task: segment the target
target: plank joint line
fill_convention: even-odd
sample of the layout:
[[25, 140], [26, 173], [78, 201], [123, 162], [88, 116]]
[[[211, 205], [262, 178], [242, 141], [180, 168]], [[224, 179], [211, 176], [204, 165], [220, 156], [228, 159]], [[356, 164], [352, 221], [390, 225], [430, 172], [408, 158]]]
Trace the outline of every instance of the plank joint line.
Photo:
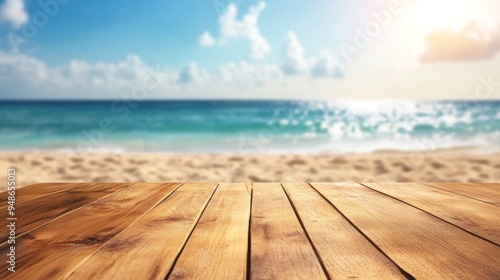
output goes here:
[[419, 210], [441, 221], [453, 226], [470, 234], [485, 241], [494, 245], [500, 248], [500, 244], [498, 244], [474, 233], [466, 229], [452, 223], [446, 220], [427, 211], [409, 203], [385, 193], [378, 190], [372, 188], [362, 183], [358, 183], [361, 185], [369, 189], [388, 197], [396, 200], [407, 205]]
[[388, 255], [371, 239], [358, 227], [343, 213], [328, 199], [310, 183], [307, 183], [324, 199], [352, 226], [373, 246], [384, 256], [395, 265], [402, 274], [409, 280], [416, 280], [416, 278], [412, 275], [406, 271]]
[[441, 188], [439, 188], [431, 184], [425, 183], [423, 183], [421, 184], [439, 190], [444, 191], [458, 195], [466, 197], [480, 202], [487, 203], [494, 206], [500, 207], [500, 205], [498, 205], [494, 203], [486, 201], [470, 196], [456, 192], [447, 189]]
[[251, 280], [251, 223], [253, 199], [253, 188], [251, 187], [249, 191], [250, 195], [250, 211], [248, 228], [248, 232], [247, 251], [247, 263], [246, 280]]
[[166, 278], [163, 279], [168, 280], [170, 276], [174, 270], [175, 266], [186, 246], [196, 227], [196, 226], [202, 217], [209, 204], [217, 190], [220, 184], [218, 183], [214, 190], [210, 196], [206, 204], [200, 214], [193, 227], [187, 237], [181, 249], [175, 258], [169, 271], [165, 277]]
[[332, 280], [332, 279], [325, 266], [324, 262], [321, 257], [310, 237], [297, 210], [295, 206], [291, 200], [288, 194], [281, 183], [280, 182], [280, 186], [287, 198], [302, 229], [318, 260], [326, 277], [328, 280]]

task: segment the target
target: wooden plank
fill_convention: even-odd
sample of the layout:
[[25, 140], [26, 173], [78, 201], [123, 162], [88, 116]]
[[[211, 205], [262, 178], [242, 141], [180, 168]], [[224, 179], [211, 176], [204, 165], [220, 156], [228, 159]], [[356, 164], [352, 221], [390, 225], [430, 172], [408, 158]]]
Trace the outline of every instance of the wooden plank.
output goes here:
[[416, 183], [363, 183], [363, 185], [381, 192], [412, 205], [461, 228], [499, 245], [500, 245], [500, 207], [472, 199], [456, 194]]
[[68, 279], [164, 279], [193, 229], [206, 206], [218, 183], [186, 183], [178, 189], [166, 200], [138, 220], [128, 228], [124, 230], [103, 246], [74, 272]]
[[424, 183], [426, 185], [443, 190], [455, 193], [476, 199], [485, 202], [493, 204], [500, 206], [500, 184], [488, 183]]
[[[36, 198], [48, 195], [68, 189], [77, 187], [81, 185], [85, 185], [87, 183], [80, 183], [82, 184], [74, 183], [42, 183], [38, 184], [29, 185], [21, 188], [16, 188], [15, 192], [16, 194], [16, 202], [23, 202], [32, 200]], [[0, 193], [0, 201], [6, 201], [8, 196], [8, 192], [6, 191]], [[2, 207], [6, 207], [3, 204]]]
[[[32, 200], [16, 202], [15, 206], [16, 210], [15, 213], [17, 218], [16, 225], [16, 233], [18, 237], [51, 221], [63, 215], [81, 207], [91, 203], [128, 185], [124, 183], [107, 184], [99, 183], [90, 183], [86, 184], [79, 184], [74, 187], [58, 192], [53, 193], [48, 196], [43, 196]], [[1, 231], [0, 234], [0, 240], [2, 244], [7, 240], [8, 232]], [[8, 216], [8, 211], [0, 211], [0, 220], [6, 220]]]
[[354, 227], [326, 200], [315, 190], [305, 183], [284, 183], [283, 186], [290, 200], [325, 266], [325, 267], [332, 279], [348, 279], [352, 278], [363, 279], [407, 279], [397, 266], [388, 258], [374, 246]]
[[253, 188], [251, 223], [251, 270], [250, 275], [251, 279], [326, 279], [325, 273], [319, 261], [288, 200], [284, 192], [279, 183], [254, 183]]
[[245, 279], [247, 272], [247, 255], [251, 200], [251, 195], [244, 183], [221, 183], [198, 223], [168, 278], [169, 279]]
[[[17, 239], [16, 244], [16, 272], [12, 273], [6, 270], [0, 270], [0, 279], [29, 279], [35, 274], [38, 279], [59, 279], [68, 277], [78, 265], [92, 255], [100, 247], [128, 226], [138, 218], [146, 213], [167, 197], [180, 184], [174, 183], [166, 184], [134, 184], [77, 210], [61, 217]], [[0, 254], [5, 256], [10, 248], [5, 245], [0, 247]]]
[[500, 247], [472, 235], [413, 207], [358, 184], [340, 183], [312, 183], [313, 187], [321, 193], [333, 204], [355, 225], [383, 251], [403, 269], [418, 279], [500, 279], [500, 259], [492, 256], [500, 256]]

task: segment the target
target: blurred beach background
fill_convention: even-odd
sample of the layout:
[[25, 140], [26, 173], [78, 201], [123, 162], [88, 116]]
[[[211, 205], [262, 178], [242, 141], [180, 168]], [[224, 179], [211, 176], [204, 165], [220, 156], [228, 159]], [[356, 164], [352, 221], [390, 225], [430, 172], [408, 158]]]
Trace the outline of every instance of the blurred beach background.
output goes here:
[[0, 155], [0, 181], [6, 181], [8, 167], [16, 167], [18, 184], [22, 186], [40, 182], [111, 181], [364, 181], [436, 182], [441, 181], [500, 182], [500, 11], [500, 2], [491, 0], [471, 1], [384, 1], [286, 1], [200, 1], [135, 3], [83, 1], [30, 3], [20, 0], [0, 0]]
[[136, 103], [133, 109], [107, 101], [79, 102], [5, 102], [0, 105], [1, 163], [5, 169], [12, 166], [19, 170], [18, 180], [25, 184], [52, 181], [332, 181], [499, 181], [500, 175], [500, 101], [478, 102], [440, 101], [436, 102], [384, 101], [354, 101], [336, 102], [314, 101], [160, 101]]

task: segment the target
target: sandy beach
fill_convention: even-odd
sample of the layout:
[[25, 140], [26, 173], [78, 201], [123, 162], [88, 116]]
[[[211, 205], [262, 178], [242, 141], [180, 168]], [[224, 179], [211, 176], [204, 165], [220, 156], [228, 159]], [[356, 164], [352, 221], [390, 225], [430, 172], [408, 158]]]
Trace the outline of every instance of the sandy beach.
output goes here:
[[[370, 181], [387, 182], [430, 182], [449, 181], [472, 182], [500, 182], [500, 153], [478, 153], [450, 151], [420, 152], [381, 151], [367, 154], [293, 155], [255, 155], [203, 154], [199, 155], [181, 154], [141, 153], [92, 153], [81, 155], [70, 155], [54, 152], [4, 152], [0, 154], [0, 170], [12, 167], [17, 168], [17, 182], [20, 187], [31, 184], [45, 182], [73, 182], [90, 181], [97, 182], [146, 181], [150, 182], [167, 181], [230, 181], [234, 182], [253, 181], [257, 182], [274, 181], [303, 181], [366, 182]], [[3, 171], [0, 176], [0, 181], [5, 182], [7, 174]], [[5, 190], [6, 186], [2, 185], [0, 190]]]

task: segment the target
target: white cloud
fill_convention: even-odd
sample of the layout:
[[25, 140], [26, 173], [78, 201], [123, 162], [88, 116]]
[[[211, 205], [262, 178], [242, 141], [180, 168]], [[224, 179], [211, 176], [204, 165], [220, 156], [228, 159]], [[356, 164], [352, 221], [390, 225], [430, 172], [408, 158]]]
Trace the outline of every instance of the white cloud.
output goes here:
[[282, 53], [282, 57], [281, 68], [283, 72], [287, 75], [294, 75], [301, 74], [307, 71], [309, 66], [309, 62], [304, 58], [304, 50], [295, 33], [291, 31], [286, 35]]
[[70, 91], [78, 89], [90, 89], [100, 88], [113, 90], [133, 87], [142, 83], [146, 77], [152, 77], [157, 80], [161, 88], [166, 89], [180, 85], [196, 85], [209, 83], [224, 86], [240, 86], [263, 85], [270, 81], [281, 79], [283, 75], [278, 66], [274, 65], [254, 65], [245, 61], [226, 64], [211, 72], [201, 68], [195, 61], [178, 71], [154, 69], [144, 63], [139, 56], [132, 54], [127, 56], [124, 60], [114, 63], [91, 63], [81, 60], [71, 60], [67, 64], [57, 67], [49, 67], [41, 60], [21, 53], [0, 51], [0, 83], [8, 81], [15, 81], [19, 84], [30, 84], [36, 88], [49, 87], [58, 89], [62, 91]]
[[343, 76], [343, 74], [339, 65], [334, 59], [332, 54], [329, 50], [325, 49], [321, 51], [318, 57], [306, 58], [304, 55], [304, 49], [294, 32], [290, 31], [286, 35], [282, 51], [280, 68], [283, 73], [288, 76], [310, 75], [313, 78], [329, 77], [332, 78], [339, 78]]
[[199, 37], [198, 41], [201, 46], [206, 47], [212, 46], [215, 44], [215, 40], [210, 34], [208, 31], [206, 31]]
[[32, 57], [23, 54], [13, 53], [6, 53], [0, 51], [0, 79], [20, 78], [24, 81], [42, 81], [48, 78], [49, 70], [44, 62]]
[[179, 72], [178, 82], [181, 84], [201, 84], [205, 82], [209, 81], [209, 74], [206, 70], [202, 69], [199, 68], [196, 62], [192, 62], [187, 66]]
[[437, 30], [427, 35], [426, 40], [426, 49], [421, 58], [422, 62], [462, 61], [469, 61], [491, 59], [500, 51], [500, 30], [492, 30], [482, 29], [477, 22], [469, 22], [460, 31], [455, 32], [448, 30]]
[[320, 54], [318, 58], [314, 58], [310, 71], [311, 76], [314, 78], [329, 77], [338, 78], [342, 77], [342, 72], [339, 66], [334, 59], [330, 51], [325, 48]]
[[258, 25], [258, 19], [260, 14], [266, 6], [266, 2], [261, 2], [255, 6], [251, 6], [247, 14], [243, 16], [242, 20], [237, 20], [237, 16], [238, 12], [235, 4], [230, 4], [225, 12], [219, 17], [219, 38], [215, 39], [207, 32], [201, 35], [199, 39], [200, 44], [204, 46], [201, 38], [207, 39], [209, 35], [214, 42], [217, 41], [221, 45], [227, 44], [231, 39], [240, 38], [247, 39], [250, 43], [249, 56], [253, 59], [263, 59], [271, 50], [271, 48], [267, 41], [260, 32]]
[[13, 27], [17, 29], [23, 24], [28, 21], [28, 15], [25, 9], [24, 0], [6, 0], [2, 6], [0, 6], [0, 21], [9, 22]]
[[24, 98], [118, 98], [129, 93], [138, 86], [156, 82], [157, 86], [146, 94], [152, 98], [163, 98], [172, 96], [184, 98], [194, 94], [199, 98], [203, 98], [236, 96], [241, 93], [253, 94], [257, 86], [260, 91], [269, 86], [279, 84], [284, 76], [278, 65], [270, 64], [256, 64], [245, 61], [225, 64], [210, 72], [202, 68], [194, 61], [182, 69], [176, 70], [155, 69], [147, 65], [139, 56], [132, 54], [120, 61], [112, 63], [98, 62], [93, 64], [83, 60], [72, 60], [61, 66], [49, 66], [44, 61], [28, 55], [17, 52], [6, 52], [0, 51], [0, 94], [0, 98]]
[[[131, 54], [121, 61], [111, 63], [107, 62], [90, 63], [83, 60], [72, 60], [61, 66], [48, 66], [43, 60], [18, 52], [0, 52], [0, 97], [69, 98], [116, 98], [129, 93], [137, 86], [154, 83], [154, 89], [148, 92], [148, 96], [158, 98], [173, 96], [182, 98], [195, 95], [199, 98], [224, 97], [245, 93], [247, 97], [253, 94], [261, 94], [263, 98], [267, 96], [286, 97], [283, 93], [292, 90], [297, 91], [300, 85], [307, 82], [309, 75], [316, 77], [337, 77], [338, 69], [329, 52], [323, 52], [315, 59], [311, 59], [312, 65], [303, 55], [303, 50], [295, 35], [289, 35], [284, 54], [286, 58], [285, 65], [253, 63], [244, 60], [239, 62], [225, 64], [212, 71], [207, 71], [194, 62], [179, 70], [154, 69], [146, 64], [138, 55]], [[292, 68], [297, 75], [285, 76], [290, 75]], [[278, 91], [273, 94], [273, 89]], [[204, 85], [199, 87], [195, 85]]]
[[153, 69], [148, 66], [136, 55], [128, 55], [125, 60], [115, 63], [105, 63], [101, 62], [93, 64], [79, 60], [72, 60], [66, 65], [58, 67], [49, 67], [42, 60], [19, 53], [8, 53], [0, 51], [0, 81], [17, 81], [18, 84], [25, 83], [31, 84], [37, 88], [43, 85], [60, 89], [78, 89], [100, 87], [108, 89], [116, 89], [126, 87], [131, 87], [145, 83], [146, 79], [153, 80], [160, 85], [174, 84], [177, 79], [177, 73], [166, 70]]
[[259, 65], [259, 66], [251, 64], [245, 61], [242, 61], [238, 63], [230, 63], [222, 66], [218, 69], [216, 77], [222, 83], [227, 85], [248, 86], [252, 86], [256, 85], [260, 86], [272, 81], [278, 80], [283, 78], [283, 74], [277, 65]]

